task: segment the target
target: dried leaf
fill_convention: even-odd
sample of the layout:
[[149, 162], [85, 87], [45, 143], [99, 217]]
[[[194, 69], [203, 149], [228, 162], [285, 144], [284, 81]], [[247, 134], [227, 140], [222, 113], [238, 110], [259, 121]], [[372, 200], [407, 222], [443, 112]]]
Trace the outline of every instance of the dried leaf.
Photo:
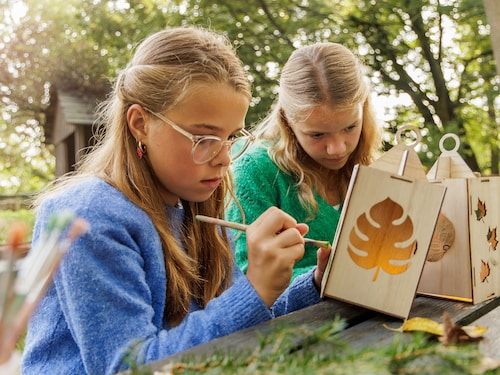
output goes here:
[[[371, 221], [370, 221], [365, 213], [359, 216], [356, 222], [357, 230], [368, 239], [360, 238], [354, 227], [351, 231], [349, 239], [348, 251], [353, 261], [362, 268], [369, 269], [376, 267], [373, 282], [377, 279], [380, 268], [390, 274], [399, 274], [405, 272], [410, 264], [410, 259], [415, 253], [417, 246], [417, 241], [415, 240], [405, 247], [396, 245], [410, 240], [413, 234], [413, 224], [409, 216], [399, 224], [404, 213], [403, 209], [400, 205], [388, 198], [376, 204], [370, 208], [369, 212]], [[397, 261], [404, 264], [396, 264]]]
[[444, 331], [442, 324], [430, 319], [426, 318], [418, 317], [414, 317], [416, 318], [407, 319], [399, 328], [395, 329], [389, 327], [384, 324], [386, 328], [391, 330], [400, 332], [417, 331], [421, 331], [429, 333], [438, 336], [442, 336]]
[[462, 326], [462, 328], [469, 336], [474, 338], [477, 337], [482, 337], [486, 332], [488, 328], [489, 327], [479, 326]]
[[459, 326], [452, 322], [448, 314], [445, 312], [443, 315], [443, 324], [444, 334], [438, 339], [446, 346], [452, 344], [468, 343], [473, 342], [479, 341], [483, 338], [482, 334], [480, 335], [471, 336], [464, 328]]
[[451, 322], [451, 320], [448, 314], [444, 312], [443, 317], [443, 323], [439, 323], [431, 319], [419, 317], [408, 319], [398, 328], [392, 328], [384, 324], [384, 327], [390, 330], [400, 332], [422, 331], [440, 337], [440, 341], [447, 345], [452, 342], [457, 343], [471, 342], [480, 340], [488, 328], [479, 326], [463, 326], [461, 327]]

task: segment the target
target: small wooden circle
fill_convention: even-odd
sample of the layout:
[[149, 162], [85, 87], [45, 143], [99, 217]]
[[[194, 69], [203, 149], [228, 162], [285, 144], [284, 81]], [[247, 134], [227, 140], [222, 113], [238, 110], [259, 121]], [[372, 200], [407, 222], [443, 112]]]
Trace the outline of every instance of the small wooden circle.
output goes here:
[[403, 133], [412, 131], [416, 134], [416, 138], [414, 142], [412, 143], [408, 143], [404, 142], [409, 146], [414, 146], [420, 143], [420, 142], [422, 138], [420, 130], [417, 126], [408, 125], [404, 125], [404, 126], [399, 127], [396, 134], [396, 140], [398, 144], [399, 144], [403, 143], [402, 138]]
[[[441, 153], [450, 152], [457, 152], [460, 145], [460, 140], [458, 136], [456, 134], [452, 133], [447, 133], [440, 139], [439, 146]], [[449, 150], [447, 150], [444, 146], [444, 141], [449, 138], [453, 138], [455, 141], [455, 146], [453, 149]]]

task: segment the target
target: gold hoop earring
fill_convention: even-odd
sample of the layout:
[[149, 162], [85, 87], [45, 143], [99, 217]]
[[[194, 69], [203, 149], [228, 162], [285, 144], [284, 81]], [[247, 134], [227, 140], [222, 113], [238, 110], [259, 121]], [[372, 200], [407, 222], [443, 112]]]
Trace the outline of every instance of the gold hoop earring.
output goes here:
[[140, 141], [138, 141], [136, 147], [136, 151], [139, 158], [140, 159], [142, 159], [146, 153], [146, 145], [142, 144], [142, 142]]

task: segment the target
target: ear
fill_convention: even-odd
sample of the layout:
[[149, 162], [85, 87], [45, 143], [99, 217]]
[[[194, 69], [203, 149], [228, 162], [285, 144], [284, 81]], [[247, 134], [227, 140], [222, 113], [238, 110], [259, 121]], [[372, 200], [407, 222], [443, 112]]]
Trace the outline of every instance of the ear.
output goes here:
[[138, 104], [134, 104], [129, 107], [127, 114], [127, 123], [130, 131], [136, 140], [140, 140], [146, 136], [147, 132], [146, 119], [148, 114], [143, 107]]

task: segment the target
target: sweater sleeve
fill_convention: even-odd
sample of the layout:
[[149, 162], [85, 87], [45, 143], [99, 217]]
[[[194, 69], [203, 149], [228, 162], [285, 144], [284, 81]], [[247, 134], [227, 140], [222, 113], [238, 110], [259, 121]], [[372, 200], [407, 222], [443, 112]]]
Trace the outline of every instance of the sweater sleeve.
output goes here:
[[[278, 168], [268, 159], [266, 150], [256, 145], [233, 164], [232, 170], [235, 188], [235, 195], [239, 205], [234, 200], [230, 200], [226, 215], [227, 220], [236, 222], [249, 224], [256, 220], [267, 208], [274, 206], [280, 206], [279, 197], [279, 191], [276, 187], [274, 181], [278, 175]], [[237, 264], [245, 274], [248, 267], [248, 258], [246, 240], [246, 236], [244, 232], [234, 232], [235, 244], [235, 256]]]
[[291, 284], [279, 298], [275, 302], [271, 308], [273, 316], [279, 316], [313, 305], [322, 301], [319, 294], [318, 289], [314, 286], [313, 278], [314, 268], [306, 273], [300, 275], [293, 280]]

